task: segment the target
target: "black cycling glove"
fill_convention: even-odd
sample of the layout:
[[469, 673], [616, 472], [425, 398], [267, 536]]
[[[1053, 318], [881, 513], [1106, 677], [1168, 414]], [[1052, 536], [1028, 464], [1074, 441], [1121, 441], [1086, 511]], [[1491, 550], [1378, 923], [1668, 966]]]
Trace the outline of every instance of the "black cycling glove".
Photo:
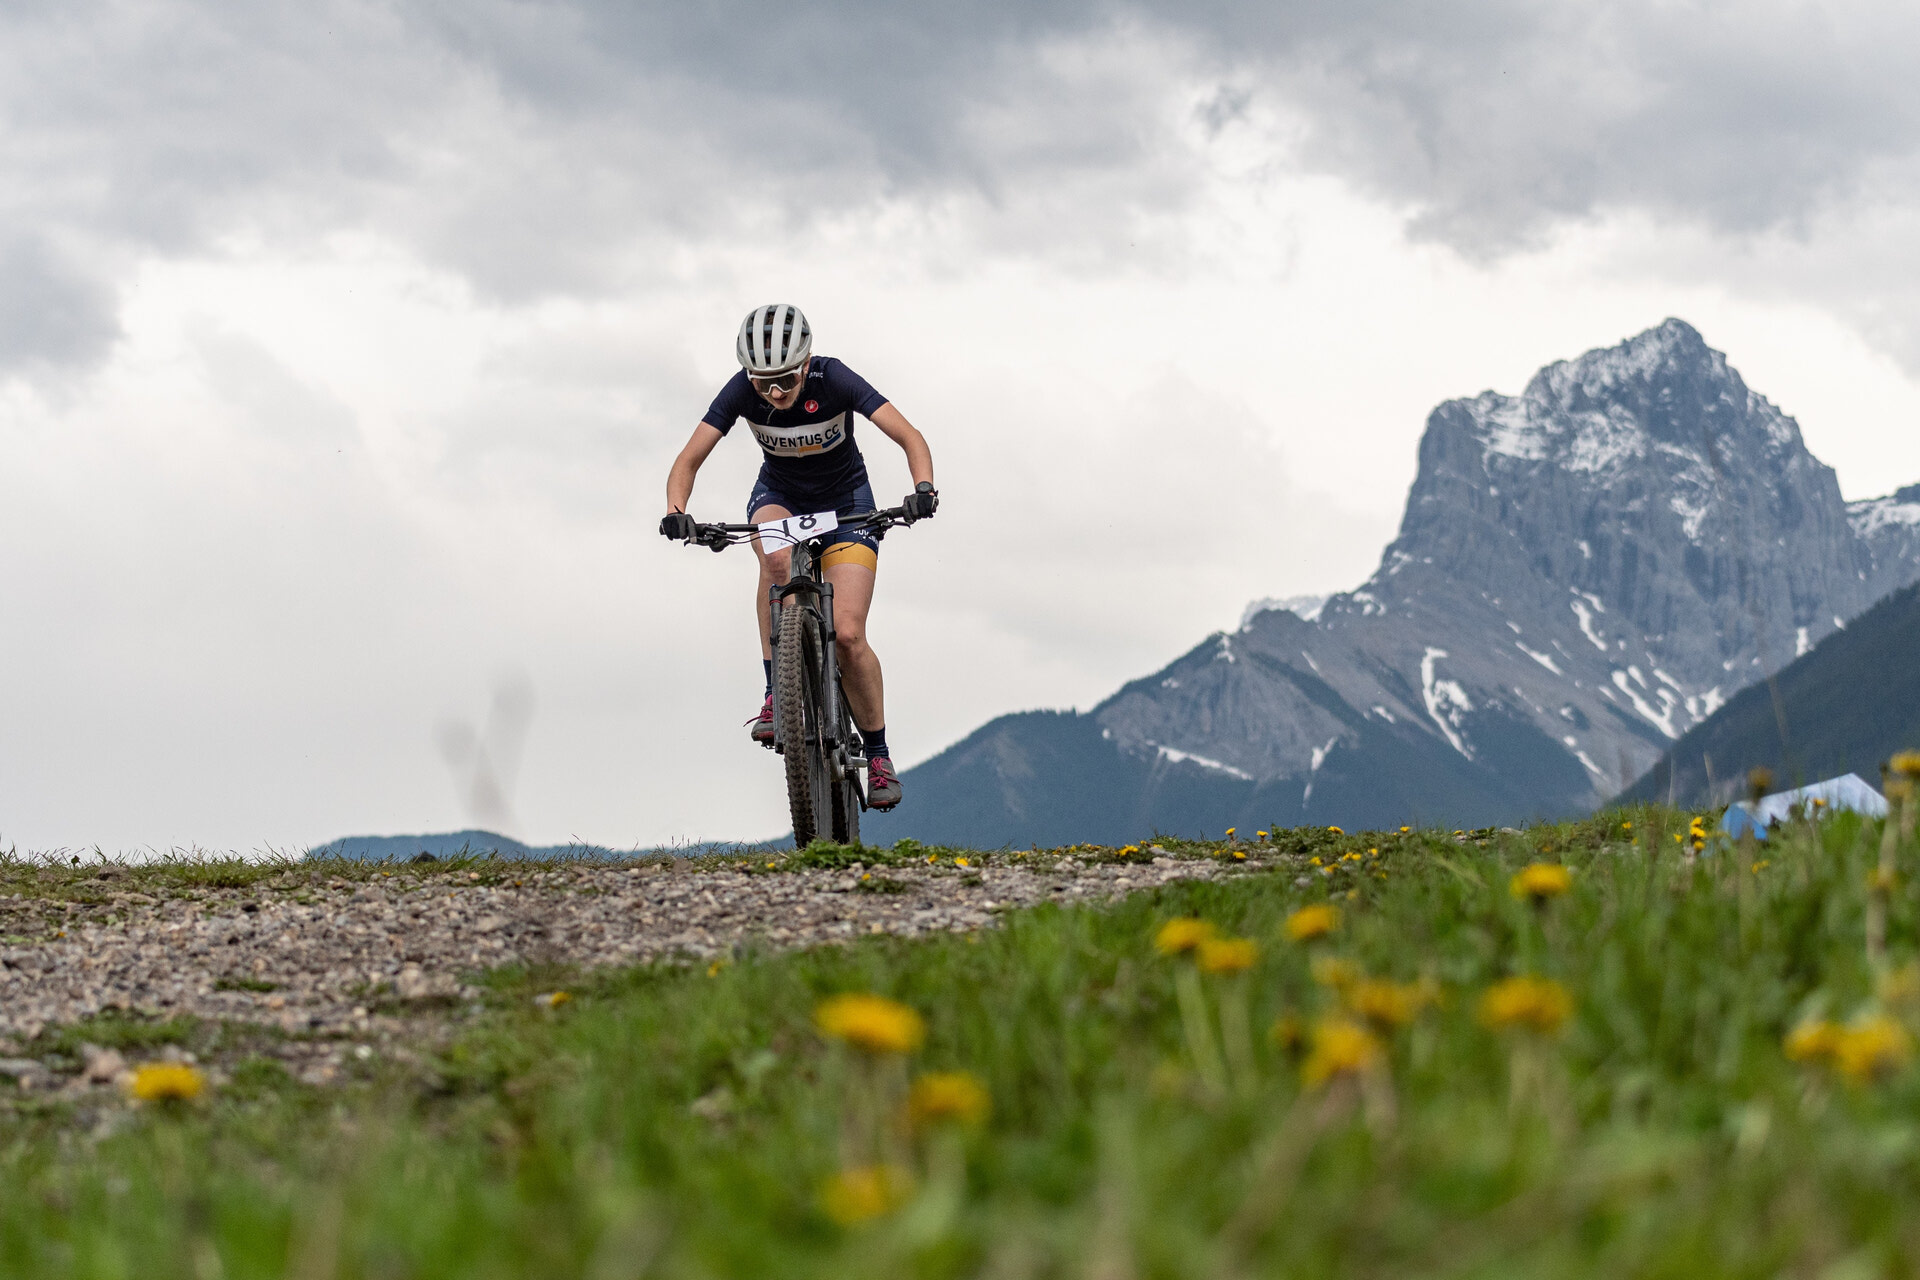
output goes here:
[[696, 523], [689, 514], [682, 512], [673, 512], [664, 516], [660, 522], [659, 531], [666, 538], [682, 541], [690, 541], [695, 535]]
[[902, 503], [906, 516], [909, 521], [931, 518], [938, 509], [938, 493], [930, 482], [920, 482], [916, 487], [915, 492], [907, 496]]

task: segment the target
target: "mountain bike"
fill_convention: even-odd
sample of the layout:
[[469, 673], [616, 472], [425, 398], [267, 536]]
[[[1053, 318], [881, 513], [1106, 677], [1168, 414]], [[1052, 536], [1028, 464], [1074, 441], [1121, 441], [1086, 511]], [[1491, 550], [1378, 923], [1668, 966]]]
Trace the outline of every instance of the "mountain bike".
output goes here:
[[844, 844], [858, 844], [860, 813], [867, 808], [864, 773], [867, 761], [842, 690], [833, 617], [833, 585], [824, 578], [820, 563], [829, 536], [838, 530], [863, 529], [879, 541], [892, 527], [914, 523], [902, 506], [841, 518], [834, 512], [798, 515], [762, 524], [695, 524], [692, 542], [717, 552], [759, 537], [769, 550], [791, 547], [791, 566], [788, 581], [769, 588], [774, 676], [774, 750], [783, 757], [796, 848], [822, 837]]

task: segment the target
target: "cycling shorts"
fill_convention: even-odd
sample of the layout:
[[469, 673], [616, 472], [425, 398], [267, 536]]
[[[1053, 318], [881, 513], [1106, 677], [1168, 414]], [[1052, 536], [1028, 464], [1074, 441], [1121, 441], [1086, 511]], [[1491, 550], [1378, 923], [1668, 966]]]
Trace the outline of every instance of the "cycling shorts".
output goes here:
[[[878, 541], [867, 530], [841, 528], [831, 536], [821, 560], [823, 569], [845, 563], [861, 565], [871, 571], [877, 571]], [[813, 514], [825, 509], [821, 502], [796, 502], [774, 487], [763, 469], [756, 481], [747, 505], [747, 518], [751, 521], [757, 511], [766, 506], [778, 506], [795, 515]], [[843, 519], [873, 511], [876, 507], [869, 482], [863, 481], [849, 494], [843, 495], [835, 508], [837, 515]]]

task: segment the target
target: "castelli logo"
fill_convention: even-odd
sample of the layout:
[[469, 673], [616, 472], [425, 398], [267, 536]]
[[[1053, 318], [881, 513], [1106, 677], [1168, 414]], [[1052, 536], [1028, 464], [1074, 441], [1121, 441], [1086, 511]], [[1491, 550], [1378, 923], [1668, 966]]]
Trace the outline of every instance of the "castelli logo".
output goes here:
[[804, 410], [809, 413], [817, 412], [819, 408], [819, 401], [810, 399], [805, 402], [804, 406]]

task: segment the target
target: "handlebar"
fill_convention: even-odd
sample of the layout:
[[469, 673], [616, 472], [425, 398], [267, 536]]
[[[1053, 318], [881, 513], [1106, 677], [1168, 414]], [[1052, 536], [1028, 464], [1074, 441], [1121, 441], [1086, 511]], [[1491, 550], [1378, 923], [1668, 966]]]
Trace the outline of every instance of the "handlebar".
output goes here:
[[[888, 530], [899, 525], [910, 525], [916, 522], [903, 506], [871, 511], [838, 520], [836, 527], [815, 536], [825, 538], [846, 529], [863, 529], [877, 540], [882, 539]], [[717, 553], [729, 546], [747, 542], [760, 532], [760, 526], [751, 523], [737, 524], [720, 523], [712, 524], [696, 523], [693, 537], [687, 541], [691, 544], [704, 546]], [[802, 538], [793, 540], [795, 545], [813, 538]]]

